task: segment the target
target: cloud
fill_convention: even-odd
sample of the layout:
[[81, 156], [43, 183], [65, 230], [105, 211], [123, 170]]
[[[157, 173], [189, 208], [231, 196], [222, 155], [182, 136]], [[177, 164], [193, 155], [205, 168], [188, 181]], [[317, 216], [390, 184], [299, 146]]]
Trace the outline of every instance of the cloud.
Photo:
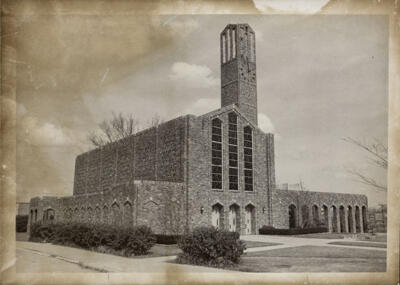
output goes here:
[[167, 26], [174, 34], [181, 36], [186, 36], [188, 35], [200, 27], [200, 25], [198, 21], [194, 19], [178, 19], [178, 15], [174, 15], [167, 18], [162, 24], [163, 26]]
[[271, 120], [268, 116], [263, 113], [259, 113], [258, 116], [258, 125], [261, 130], [267, 133], [275, 133], [275, 129], [273, 124]]
[[178, 83], [186, 84], [192, 88], [207, 88], [219, 85], [219, 79], [213, 76], [211, 69], [206, 66], [202, 65], [191, 64], [183, 62], [175, 62], [171, 67], [171, 73], [169, 76], [170, 79], [174, 81], [178, 81]]
[[38, 146], [61, 146], [72, 145], [74, 142], [71, 135], [67, 135], [65, 131], [60, 127], [50, 122], [40, 123], [37, 118], [30, 116], [25, 116], [22, 120], [20, 136], [26, 143]]

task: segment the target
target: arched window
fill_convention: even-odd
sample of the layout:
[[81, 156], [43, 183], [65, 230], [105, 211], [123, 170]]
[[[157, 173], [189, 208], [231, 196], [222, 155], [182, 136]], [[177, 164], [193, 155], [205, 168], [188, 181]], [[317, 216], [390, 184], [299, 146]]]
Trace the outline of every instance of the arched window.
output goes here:
[[95, 209], [95, 214], [94, 218], [95, 222], [99, 223], [100, 221], [101, 223], [101, 210], [99, 206], [96, 206]]
[[133, 226], [133, 208], [131, 202], [127, 201], [124, 204], [124, 210], [123, 214], [124, 214], [123, 222], [125, 227], [129, 227]]
[[319, 210], [317, 205], [313, 205], [312, 208], [312, 224], [317, 227], [320, 226]]
[[221, 37], [221, 47], [222, 45], [221, 49], [222, 63], [225, 63], [226, 61], [226, 36], [224, 32]]
[[253, 191], [253, 148], [252, 135], [252, 131], [251, 127], [247, 126], [244, 129], [244, 190], [247, 191]]
[[93, 222], [92, 219], [93, 211], [91, 207], [88, 207], [87, 210], [87, 220], [89, 223]]
[[297, 210], [295, 205], [293, 204], [292, 203], [289, 207], [289, 228], [296, 228], [297, 226], [298, 221], [297, 220]]
[[109, 213], [108, 208], [105, 204], [103, 208], [103, 213], [102, 222], [106, 224], [110, 223], [109, 222]]
[[222, 189], [222, 124], [220, 119], [216, 118], [217, 119], [212, 120], [212, 189]]
[[238, 190], [238, 146], [237, 123], [237, 115], [233, 112], [228, 114], [228, 131], [229, 163], [229, 190]]
[[114, 202], [111, 207], [112, 223], [115, 225], [120, 226], [122, 223], [122, 217], [119, 204], [116, 202]]

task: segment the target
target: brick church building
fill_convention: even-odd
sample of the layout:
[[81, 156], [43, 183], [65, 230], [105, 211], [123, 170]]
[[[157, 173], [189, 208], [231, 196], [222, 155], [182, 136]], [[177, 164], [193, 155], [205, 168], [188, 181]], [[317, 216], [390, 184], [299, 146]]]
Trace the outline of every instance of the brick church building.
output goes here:
[[66, 197], [36, 197], [30, 200], [30, 225], [36, 221], [50, 222], [70, 222], [107, 223], [124, 226], [147, 224], [154, 232], [164, 234], [176, 234], [191, 230], [195, 227], [209, 225], [246, 234], [256, 234], [261, 226], [270, 225], [278, 228], [303, 227], [323, 225], [333, 232], [363, 232], [367, 230], [367, 198], [363, 195], [305, 191], [279, 190], [275, 188], [274, 135], [260, 130], [257, 125], [257, 90], [255, 33], [248, 24], [228, 24], [220, 35], [221, 63], [221, 108], [200, 116], [186, 115], [145, 130], [118, 141], [79, 155], [76, 159], [73, 195]]

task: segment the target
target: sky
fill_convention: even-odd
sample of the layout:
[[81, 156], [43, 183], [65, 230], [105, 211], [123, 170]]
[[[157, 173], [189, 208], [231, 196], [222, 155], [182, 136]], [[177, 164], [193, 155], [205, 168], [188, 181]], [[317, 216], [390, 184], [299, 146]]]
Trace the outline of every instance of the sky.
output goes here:
[[345, 169], [356, 168], [380, 181], [386, 181], [386, 171], [373, 167], [363, 151], [342, 140], [347, 136], [367, 142], [377, 139], [387, 144], [388, 58], [388, 19], [384, 16], [339, 16], [205, 15], [201, 16], [187, 15], [141, 16], [111, 15], [97, 16], [73, 14], [59, 16], [28, 14], [18, 19], [17, 49], [17, 202], [27, 201], [34, 196], [50, 195], [63, 196], [72, 194], [75, 156], [92, 148], [87, 139], [88, 132], [95, 129], [100, 122], [111, 117], [112, 112], [134, 115], [145, 127], [155, 114], [166, 120], [187, 114], [201, 115], [220, 107], [220, 77], [219, 34], [228, 23], [248, 23], [256, 33], [256, 38], [259, 127], [265, 131], [275, 133], [276, 174], [278, 183], [297, 183], [301, 180], [308, 189], [318, 191], [367, 194], [371, 206], [386, 202], [386, 193], [375, 190], [357, 182]]

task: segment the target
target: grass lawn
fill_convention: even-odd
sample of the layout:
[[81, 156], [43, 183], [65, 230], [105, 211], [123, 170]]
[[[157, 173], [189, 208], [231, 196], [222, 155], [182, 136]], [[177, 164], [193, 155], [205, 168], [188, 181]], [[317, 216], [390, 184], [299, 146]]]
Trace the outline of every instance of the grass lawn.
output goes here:
[[383, 233], [378, 233], [380, 234], [372, 235], [361, 235], [361, 236], [356, 239], [360, 241], [378, 242], [387, 242], [387, 234]]
[[[182, 252], [175, 243], [175, 245], [168, 245], [156, 244], [150, 249], [150, 253], [148, 255], [136, 256], [132, 256], [132, 258], [145, 258], [154, 257], [171, 256], [176, 255]], [[246, 245], [247, 248], [258, 247], [269, 246], [280, 245], [280, 243], [261, 242], [245, 241]]]
[[386, 252], [382, 251], [376, 251], [359, 249], [334, 247], [312, 246], [299, 246], [301, 247], [288, 248], [248, 253], [243, 256], [239, 265], [232, 270], [251, 272], [379, 272], [386, 271]]
[[130, 258], [143, 258], [156, 257], [169, 256], [173, 256], [178, 254], [182, 252], [175, 243], [175, 245], [168, 245], [156, 244], [150, 249], [149, 254], [140, 256], [133, 256]]
[[266, 246], [270, 246], [281, 245], [281, 243], [266, 242], [250, 241], [245, 241], [246, 247], [247, 248], [262, 247]]
[[313, 233], [311, 234], [305, 234], [297, 235], [293, 235], [290, 237], [308, 238], [328, 239], [342, 239], [344, 238], [346, 234], [338, 233]]
[[331, 242], [328, 244], [336, 245], [353, 246], [370, 247], [382, 248], [386, 248], [387, 247], [386, 244], [382, 243], [372, 242], [351, 241], [341, 241], [339, 242]]

